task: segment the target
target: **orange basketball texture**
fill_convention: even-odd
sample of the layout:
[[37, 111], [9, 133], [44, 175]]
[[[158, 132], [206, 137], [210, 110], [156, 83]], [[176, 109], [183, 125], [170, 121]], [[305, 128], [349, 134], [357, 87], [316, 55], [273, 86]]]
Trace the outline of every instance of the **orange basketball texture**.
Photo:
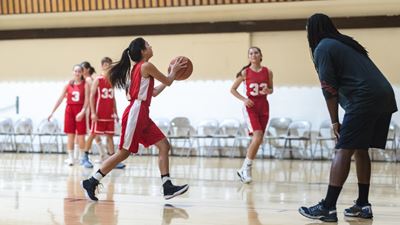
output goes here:
[[[189, 78], [193, 71], [193, 65], [190, 59], [184, 56], [180, 56], [176, 57], [170, 62], [170, 65], [173, 65], [178, 58], [181, 57], [183, 57], [183, 62], [187, 62], [185, 67], [179, 70], [176, 74], [175, 80], [185, 80]], [[171, 68], [169, 65], [168, 69], [168, 73], [169, 73]]]

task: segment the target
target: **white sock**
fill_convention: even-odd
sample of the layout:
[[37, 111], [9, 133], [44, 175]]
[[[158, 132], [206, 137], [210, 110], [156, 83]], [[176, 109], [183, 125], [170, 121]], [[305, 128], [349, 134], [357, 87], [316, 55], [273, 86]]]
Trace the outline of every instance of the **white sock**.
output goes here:
[[80, 159], [84, 158], [85, 154], [84, 150], [85, 151], [86, 150], [80, 149], [79, 152], [79, 157]]
[[162, 177], [162, 184], [163, 184], [169, 180], [171, 180], [169, 176], [164, 176], [166, 177]]
[[98, 170], [93, 176], [93, 178], [94, 178], [99, 181], [104, 177]]
[[69, 159], [73, 162], [74, 160], [74, 151], [72, 150], [67, 150]]
[[80, 153], [79, 148], [75, 147], [73, 153], [74, 153], [74, 157], [75, 159], [79, 159], [80, 157]]
[[107, 154], [107, 153], [103, 145], [101, 144], [103, 143], [96, 143], [98, 142], [95, 143], [99, 152], [99, 155], [102, 156], [106, 154]]
[[248, 167], [251, 167], [252, 165], [253, 160], [252, 160], [247, 157], [246, 157], [243, 163], [242, 168], [244, 169]]

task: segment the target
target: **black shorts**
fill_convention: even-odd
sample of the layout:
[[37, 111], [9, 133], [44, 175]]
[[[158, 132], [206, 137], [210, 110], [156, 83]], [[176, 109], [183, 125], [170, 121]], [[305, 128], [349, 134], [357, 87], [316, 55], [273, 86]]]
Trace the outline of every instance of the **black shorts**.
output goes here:
[[374, 148], [385, 149], [392, 113], [383, 113], [379, 114], [375, 113], [366, 113], [364, 114], [345, 114], [344, 117], [343, 122], [340, 128], [340, 137], [336, 145], [336, 149], [365, 149]]

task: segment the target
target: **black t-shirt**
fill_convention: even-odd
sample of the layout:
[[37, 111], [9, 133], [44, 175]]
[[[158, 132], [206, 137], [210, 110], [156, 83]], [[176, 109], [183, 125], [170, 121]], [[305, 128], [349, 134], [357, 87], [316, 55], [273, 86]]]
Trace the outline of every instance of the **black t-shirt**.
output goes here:
[[329, 38], [325, 38], [319, 43], [314, 52], [314, 61], [320, 80], [324, 96], [327, 99], [333, 96], [338, 96], [339, 103], [346, 113], [375, 113], [386, 112], [391, 113], [397, 111], [397, 107], [392, 87], [385, 77], [371, 60], [371, 59], [339, 41]]

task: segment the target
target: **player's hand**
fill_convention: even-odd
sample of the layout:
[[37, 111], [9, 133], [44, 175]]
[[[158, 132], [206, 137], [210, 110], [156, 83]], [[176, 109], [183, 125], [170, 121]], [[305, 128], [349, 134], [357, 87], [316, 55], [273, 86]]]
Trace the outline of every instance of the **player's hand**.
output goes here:
[[53, 115], [53, 113], [51, 113], [48, 117], [48, 119], [47, 117], [48, 121], [50, 121]]
[[341, 124], [338, 122], [337, 123], [333, 123], [332, 126], [333, 131], [336, 138], [336, 143], [340, 137], [340, 132], [339, 134]]
[[98, 118], [96, 114], [97, 113], [91, 113], [91, 119], [94, 123], [95, 122], [99, 119]]
[[177, 72], [181, 69], [187, 67], [187, 60], [183, 60], [185, 59], [183, 57], [179, 57], [175, 62], [174, 64], [170, 65], [171, 72], [177, 73], [175, 72]]
[[267, 87], [263, 87], [263, 89], [259, 92], [261, 95], [265, 95], [270, 94], [272, 93], [272, 89], [271, 89]]
[[79, 112], [76, 116], [75, 120], [78, 122], [79, 122], [84, 118], [85, 114], [84, 112]]
[[245, 101], [244, 99], [245, 106], [246, 104], [246, 107], [250, 108], [254, 106], [254, 102], [252, 100], [248, 99], [246, 99]]
[[119, 118], [117, 114], [115, 112], [112, 117], [118, 122], [119, 122]]

